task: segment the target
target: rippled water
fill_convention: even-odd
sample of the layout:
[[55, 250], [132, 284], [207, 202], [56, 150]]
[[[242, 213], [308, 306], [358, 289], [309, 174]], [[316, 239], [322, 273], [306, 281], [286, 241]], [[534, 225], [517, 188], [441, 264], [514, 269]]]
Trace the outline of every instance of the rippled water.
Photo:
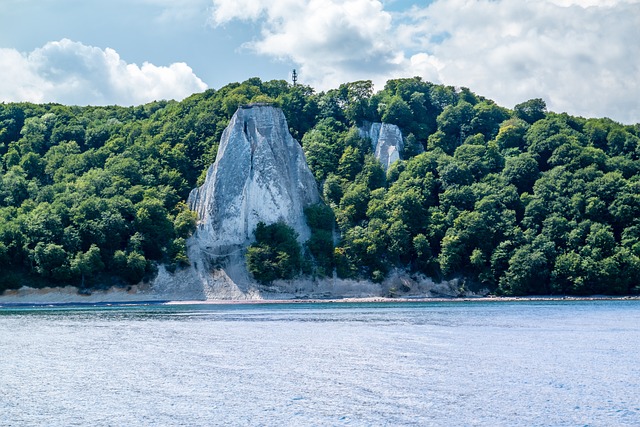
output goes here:
[[377, 304], [297, 304], [92, 307], [0, 308], [0, 425], [127, 426], [134, 425], [183, 426], [235, 425], [373, 425], [566, 426], [583, 425], [606, 426], [640, 425], [640, 301], [597, 301], [593, 302], [476, 302]]

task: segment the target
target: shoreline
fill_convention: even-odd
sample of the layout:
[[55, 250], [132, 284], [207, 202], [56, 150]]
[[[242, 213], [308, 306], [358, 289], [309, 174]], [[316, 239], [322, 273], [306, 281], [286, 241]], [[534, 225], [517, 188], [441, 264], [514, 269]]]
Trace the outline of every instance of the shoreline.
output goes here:
[[333, 304], [348, 303], [427, 303], [431, 302], [435, 303], [450, 302], [514, 302], [577, 301], [616, 301], [621, 300], [640, 301], [640, 295], [613, 296], [601, 295], [595, 295], [593, 296], [496, 296], [474, 297], [412, 297], [404, 298], [400, 297], [396, 298], [384, 297], [358, 297], [336, 298], [320, 299], [316, 298], [302, 299], [265, 299], [243, 300], [202, 300], [168, 301], [161, 304], [166, 305], [246, 305], [269, 304], [318, 304], [329, 303]]
[[564, 302], [568, 301], [575, 302], [602, 301], [640, 301], [640, 295], [612, 296], [603, 295], [585, 296], [552, 296], [497, 296], [475, 297], [418, 297], [400, 298], [378, 297], [356, 297], [320, 299], [316, 298], [302, 299], [250, 299], [244, 300], [240, 299], [216, 300], [146, 300], [114, 301], [70, 301], [48, 302], [41, 301], [37, 302], [0, 302], [0, 309], [11, 308], [43, 308], [66, 307], [87, 307], [151, 306], [155, 305], [162, 306], [205, 305], [272, 305], [281, 304], [296, 305], [319, 304], [368, 304], [443, 303], [488, 302]]

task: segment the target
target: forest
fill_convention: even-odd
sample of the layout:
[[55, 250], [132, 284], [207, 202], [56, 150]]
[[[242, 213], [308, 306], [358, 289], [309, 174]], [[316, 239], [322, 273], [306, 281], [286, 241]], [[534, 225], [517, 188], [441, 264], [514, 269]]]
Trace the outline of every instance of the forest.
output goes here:
[[[417, 78], [390, 80], [376, 93], [370, 81], [351, 82], [325, 92], [279, 80], [264, 82], [256, 78], [195, 94], [182, 101], [160, 101], [133, 107], [82, 107], [54, 104], [0, 103], [0, 292], [27, 284], [35, 287], [73, 285], [83, 289], [129, 285], [153, 277], [161, 263], [171, 271], [187, 266], [186, 241], [195, 229], [196, 215], [185, 205], [189, 191], [203, 182], [208, 166], [214, 162], [221, 134], [239, 104], [269, 102], [283, 109], [293, 136], [301, 143], [325, 204], [307, 210], [313, 237], [303, 246], [292, 244], [290, 233], [267, 223], [256, 230], [256, 243], [248, 249], [249, 270], [262, 282], [305, 275], [345, 277], [382, 281], [394, 268], [439, 279], [460, 278], [501, 295], [560, 294], [639, 294], [640, 288], [640, 124], [624, 125], [605, 118], [584, 118], [548, 111], [542, 99], [526, 100], [509, 110], [467, 89], [433, 84]], [[365, 120], [397, 124], [405, 137], [404, 158], [385, 172], [372, 154], [371, 143], [360, 138], [357, 129]], [[270, 241], [287, 249], [293, 256], [268, 246]]]

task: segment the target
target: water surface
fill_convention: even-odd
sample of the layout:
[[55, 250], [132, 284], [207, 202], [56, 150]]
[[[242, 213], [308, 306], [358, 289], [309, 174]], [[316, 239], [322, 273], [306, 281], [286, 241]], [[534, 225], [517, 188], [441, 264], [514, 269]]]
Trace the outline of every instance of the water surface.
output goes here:
[[609, 426], [640, 425], [640, 301], [633, 301], [532, 302], [366, 303], [214, 305], [169, 305], [0, 308], [0, 425], [84, 425], [107, 426], [144, 425], [174, 426], [245, 425], [366, 425], [571, 426], [580, 425]]

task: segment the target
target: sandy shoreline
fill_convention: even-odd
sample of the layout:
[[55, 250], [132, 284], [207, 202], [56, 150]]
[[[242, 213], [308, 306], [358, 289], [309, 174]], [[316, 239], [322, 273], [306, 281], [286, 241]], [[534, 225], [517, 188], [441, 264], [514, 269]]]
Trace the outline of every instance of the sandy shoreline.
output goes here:
[[413, 303], [418, 302], [422, 303], [461, 302], [516, 302], [521, 301], [525, 302], [566, 301], [636, 300], [640, 300], [640, 296], [599, 296], [530, 296], [508, 297], [498, 296], [476, 297], [451, 297], [449, 298], [435, 297], [398, 298], [376, 297], [350, 298], [310, 299], [266, 299], [244, 300], [212, 300], [170, 301], [164, 302], [161, 304], [170, 305], [245, 305], [268, 304], [311, 304], [334, 303]]
[[272, 298], [240, 299], [179, 300], [154, 294], [118, 291], [113, 290], [96, 292], [89, 295], [79, 295], [76, 288], [68, 287], [67, 288], [13, 291], [0, 297], [0, 307], [34, 307], [57, 306], [128, 305], [233, 305], [303, 304], [393, 303], [419, 303], [494, 302], [528, 302], [573, 301], [621, 300], [640, 300], [640, 295], [616, 296], [599, 295], [589, 296], [566, 296], [562, 295], [532, 296], [519, 296], [515, 297], [499, 296], [429, 297], [416, 296], [391, 298], [378, 296], [358, 297], [315, 298], [311, 297], [289, 298]]

